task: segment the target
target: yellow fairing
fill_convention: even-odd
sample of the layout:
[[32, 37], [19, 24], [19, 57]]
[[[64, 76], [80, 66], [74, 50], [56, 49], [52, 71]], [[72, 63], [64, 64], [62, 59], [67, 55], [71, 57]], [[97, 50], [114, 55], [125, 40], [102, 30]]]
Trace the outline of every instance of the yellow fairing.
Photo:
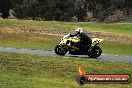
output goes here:
[[72, 40], [72, 42], [77, 43], [75, 42], [80, 42], [80, 39], [77, 37], [73, 37]]

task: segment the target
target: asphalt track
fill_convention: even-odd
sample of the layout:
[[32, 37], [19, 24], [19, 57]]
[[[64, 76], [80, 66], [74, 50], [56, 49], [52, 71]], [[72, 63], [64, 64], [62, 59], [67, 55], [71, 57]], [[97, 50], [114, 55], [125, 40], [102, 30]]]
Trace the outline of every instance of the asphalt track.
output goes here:
[[[45, 56], [57, 56], [54, 51], [50, 51], [40, 50], [24, 49], [12, 48], [8, 48], [0, 47], [0, 51], [5, 52], [12, 52], [24, 54], [40, 55]], [[98, 58], [91, 58], [94, 59], [103, 60], [107, 61], [120, 62], [127, 62], [132, 63], [132, 56], [118, 56], [106, 55], [102, 55]], [[87, 57], [89, 56], [81, 55], [73, 55], [65, 54], [67, 55], [63, 56], [63, 58], [68, 58], [72, 57], [86, 59], [92, 59]]]

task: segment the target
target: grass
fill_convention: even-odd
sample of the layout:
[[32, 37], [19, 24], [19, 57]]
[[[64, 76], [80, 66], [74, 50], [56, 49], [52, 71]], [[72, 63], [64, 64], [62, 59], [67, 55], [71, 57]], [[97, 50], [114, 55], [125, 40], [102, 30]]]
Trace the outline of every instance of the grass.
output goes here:
[[[90, 74], [128, 74], [132, 75], [132, 70], [131, 72], [132, 64], [132, 63], [121, 62], [117, 62], [103, 61], [96, 59], [88, 59], [70, 58], [56, 57], [40, 56], [23, 54], [9, 53], [0, 52], [0, 88], [104, 88], [131, 88], [132, 84], [132, 83], [128, 84], [87, 84], [83, 86], [78, 85], [76, 82], [76, 78], [78, 75], [78, 66], [81, 65], [85, 68], [87, 73]], [[6, 20], [0, 19], [0, 47], [8, 47], [23, 48], [38, 49], [49, 50], [53, 50], [55, 46], [59, 43], [61, 37], [53, 36], [38, 34], [38, 33], [50, 33], [65, 34], [71, 32], [73, 32], [73, 29], [80, 27], [84, 28], [85, 31], [89, 32], [95, 32], [95, 31], [111, 33], [112, 34], [116, 34], [117, 36], [132, 37], [132, 24], [112, 24], [90, 23], [84, 23], [86, 22], [80, 23], [61, 22], [39, 21], [33, 21], [11, 20]], [[118, 55], [127, 55], [131, 56], [132, 49], [132, 43], [129, 44], [125, 43], [113, 42], [105, 41], [100, 44], [103, 50], [103, 53], [107, 54]], [[39, 32], [37, 33], [33, 33], [35, 32]]]
[[25, 35], [21, 34], [14, 34], [10, 33], [12, 34], [4, 34], [4, 36], [0, 35], [1, 39], [0, 40], [0, 47], [7, 47], [22, 48], [34, 49], [49, 50], [53, 50], [55, 46], [59, 43], [60, 39], [60, 37], [54, 36], [43, 35], [39, 35], [27, 34], [25, 32]]
[[131, 27], [132, 29], [132, 24], [112, 24], [98, 23], [94, 23], [78, 22], [57, 22], [53, 21], [55, 22], [49, 21], [31, 21], [15, 20], [0, 20], [0, 27], [3, 27], [16, 28], [16, 27], [23, 30], [30, 30], [35, 31], [35, 30], [55, 32], [56, 34], [56, 32], [65, 33], [73, 32], [74, 29], [78, 27], [80, 27], [84, 29], [84, 30], [88, 32], [97, 31], [109, 32], [116, 33], [118, 35], [128, 36], [132, 37], [132, 31]]
[[103, 41], [100, 45], [102, 49], [104, 54], [116, 55], [123, 56], [132, 56], [132, 44], [122, 44], [115, 42], [116, 43], [112, 42], [109, 42]]
[[[106, 40], [101, 43], [100, 45], [103, 50], [103, 53], [106, 54], [131, 56], [132, 49], [132, 38], [131, 40], [132, 34], [132, 24], [110, 24], [98, 23], [94, 23], [78, 22], [80, 23], [74, 22], [61, 22], [43, 21], [36, 21], [10, 20], [6, 20], [0, 19], [0, 47], [6, 47], [23, 48], [36, 49], [49, 50], [53, 50], [54, 48], [59, 42], [61, 38], [56, 36], [40, 34], [43, 33], [55, 33], [59, 35], [60, 34], [65, 34], [71, 32], [71, 33], [74, 32], [73, 29], [80, 27], [84, 28], [87, 32], [89, 31], [93, 33], [96, 31], [103, 33], [101, 35], [103, 36], [97, 36], [100, 38], [106, 38]], [[108, 35], [109, 36], [109, 40], [107, 40]], [[126, 39], [126, 40], [123, 39], [127, 38]], [[112, 41], [112, 42], [109, 41], [113, 40]], [[122, 36], [124, 37], [119, 37]], [[92, 35], [93, 37], [93, 34]], [[119, 41], [116, 41], [117, 40]]]
[[27, 41], [26, 42], [22, 41], [18, 41], [14, 42], [10, 41], [2, 41], [1, 43], [0, 41], [0, 46], [3, 47], [7, 47], [20, 48], [34, 49], [48, 50], [53, 50], [55, 45], [51, 43], [40, 42], [36, 42], [30, 41], [31, 42]]
[[[59, 45], [59, 42], [61, 38], [62, 37], [53, 36], [43, 35], [39, 35], [39, 36], [27, 34], [23, 36], [23, 35], [20, 34], [16, 35], [12, 34], [8, 35], [5, 34], [4, 36], [6, 37], [0, 39], [0, 47], [6, 47], [21, 48], [35, 49], [46, 50], [54, 50], [55, 47], [58, 43]], [[131, 55], [132, 50], [131, 47], [132, 49], [132, 44], [123, 44], [115, 42], [103, 41], [104, 42], [100, 43], [100, 45], [103, 51], [103, 54], [119, 55], [124, 56], [131, 56], [132, 54]], [[14, 37], [9, 37], [12, 36]]]
[[53, 50], [57, 44], [57, 42], [55, 43], [54, 41], [50, 41], [44, 42], [46, 41], [41, 42], [35, 41], [22, 41], [18, 40], [20, 41], [1, 41], [0, 43], [0, 47], [7, 47], [20, 48], [30, 49], [34, 49], [47, 50]]
[[101, 61], [97, 59], [85, 59], [73, 58], [53, 57], [42, 56], [28, 55], [24, 54], [8, 53], [0, 52], [0, 88], [44, 88], [123, 88], [131, 88], [132, 84], [132, 83], [128, 84], [87, 84], [83, 86], [78, 85], [76, 82], [76, 78], [78, 75], [78, 67], [79, 65], [83, 66], [86, 70], [86, 73], [89, 74], [128, 74], [132, 75], [132, 73], [131, 69], [132, 63], [118, 62]]

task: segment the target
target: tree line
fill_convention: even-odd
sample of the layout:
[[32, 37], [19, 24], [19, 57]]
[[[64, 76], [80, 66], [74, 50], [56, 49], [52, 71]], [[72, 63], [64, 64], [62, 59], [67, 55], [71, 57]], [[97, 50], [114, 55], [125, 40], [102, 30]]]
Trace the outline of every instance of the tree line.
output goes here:
[[90, 18], [88, 17], [91, 17], [95, 19], [100, 21], [104, 21], [107, 17], [113, 15], [117, 10], [122, 11], [126, 14], [124, 15], [131, 15], [132, 13], [132, 0], [0, 0], [0, 9], [1, 17], [6, 18], [9, 16], [9, 10], [12, 9], [13, 11], [13, 15], [19, 19], [24, 19], [22, 18], [28, 19], [29, 17], [34, 20], [37, 17], [41, 18], [43, 20], [48, 20], [53, 21], [51, 20], [60, 21], [70, 21], [73, 19], [75, 19], [77, 21], [91, 21], [89, 20]]

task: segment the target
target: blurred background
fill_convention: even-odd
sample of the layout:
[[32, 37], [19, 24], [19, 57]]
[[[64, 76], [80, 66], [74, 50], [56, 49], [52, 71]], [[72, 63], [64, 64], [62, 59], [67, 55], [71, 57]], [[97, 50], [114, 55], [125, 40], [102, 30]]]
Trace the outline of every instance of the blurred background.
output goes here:
[[36, 20], [40, 20], [53, 21], [80, 22], [92, 22], [94, 21], [99, 22], [103, 22], [110, 23], [123, 21], [132, 22], [132, 0], [0, 0], [0, 17], [6, 19], [6, 18], [11, 19], [17, 19]]

